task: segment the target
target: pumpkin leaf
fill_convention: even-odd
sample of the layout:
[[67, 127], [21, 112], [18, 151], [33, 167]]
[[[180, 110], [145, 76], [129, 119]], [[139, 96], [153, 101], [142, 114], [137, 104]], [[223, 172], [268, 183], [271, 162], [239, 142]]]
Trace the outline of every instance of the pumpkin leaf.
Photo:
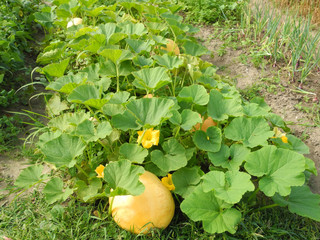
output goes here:
[[165, 54], [161, 56], [160, 55], [156, 55], [153, 57], [157, 62], [159, 65], [167, 68], [171, 70], [178, 68], [183, 64], [183, 60], [176, 56], [171, 56], [167, 54]]
[[74, 136], [67, 134], [63, 133], [58, 137], [52, 140], [47, 142], [42, 146], [41, 150], [45, 156], [45, 161], [54, 165], [59, 168], [65, 166], [71, 168], [76, 164], [76, 157], [82, 154], [86, 146], [83, 142], [80, 137]]
[[145, 40], [129, 39], [125, 39], [126, 42], [133, 51], [139, 54], [139, 53], [144, 52], [150, 52], [151, 50], [152, 45], [153, 45], [156, 43], [152, 40]]
[[181, 114], [181, 128], [185, 130], [186, 131], [192, 129], [192, 127], [198, 123], [200, 123], [203, 121], [198, 113], [188, 109], [184, 109]]
[[70, 59], [71, 58], [67, 58], [62, 61], [58, 63], [52, 63], [42, 68], [42, 71], [47, 74], [53, 77], [59, 77], [63, 76], [65, 71], [68, 66]]
[[265, 108], [260, 106], [256, 103], [247, 103], [243, 108], [244, 114], [247, 116], [252, 117], [263, 116], [267, 116], [269, 114], [269, 110], [268, 110]]
[[67, 187], [66, 189], [63, 189], [63, 183], [62, 179], [58, 177], [54, 177], [47, 183], [43, 190], [43, 192], [45, 196], [46, 201], [50, 204], [51, 204], [58, 201], [65, 201], [73, 192], [73, 190]]
[[200, 168], [201, 167], [195, 166], [191, 168], [186, 167], [179, 169], [172, 174], [172, 180], [175, 187], [175, 188], [174, 192], [185, 198], [191, 193], [193, 192], [196, 187], [200, 182], [201, 178], [201, 176], [203, 173]]
[[69, 94], [70, 93], [78, 86], [82, 83], [87, 79], [87, 74], [85, 73], [78, 73], [76, 74], [69, 74], [65, 76], [63, 76], [52, 82], [50, 82], [46, 88], [46, 90], [52, 90], [60, 92]]
[[140, 89], [144, 89], [149, 92], [155, 91], [156, 90], [165, 85], [166, 85], [172, 81], [167, 73], [167, 69], [162, 67], [156, 67], [154, 68], [146, 68], [139, 71], [133, 72], [132, 73], [136, 79], [133, 81], [133, 85], [138, 88]]
[[154, 98], [140, 98], [142, 99], [133, 100], [129, 102], [126, 106], [127, 110], [122, 114], [115, 115], [112, 119], [112, 123], [115, 127], [125, 131], [129, 129], [138, 129], [139, 126], [148, 129], [159, 125], [161, 121], [165, 119], [170, 117], [170, 109], [174, 106], [174, 102], [170, 99]]
[[112, 130], [112, 128], [109, 122], [106, 121], [99, 123], [95, 129], [94, 124], [91, 120], [86, 119], [77, 126], [74, 132], [75, 135], [80, 136], [87, 142], [97, 141], [98, 139], [105, 138], [106, 136], [111, 134]]
[[272, 141], [277, 147], [291, 150], [295, 151], [301, 154], [309, 154], [309, 147], [300, 139], [290, 134], [287, 134], [286, 136], [288, 140], [288, 143], [284, 143], [280, 138], [273, 138], [271, 139]]
[[180, 206], [181, 210], [191, 219], [194, 221], [202, 221], [204, 230], [210, 233], [222, 233], [226, 231], [230, 232], [232, 234], [236, 232], [236, 225], [240, 222], [241, 218], [241, 213], [237, 210], [231, 207], [232, 205], [226, 203], [222, 200], [218, 199], [215, 195], [213, 191], [205, 192], [202, 185], [200, 185], [195, 188], [193, 192], [188, 195], [183, 201]]
[[250, 153], [250, 149], [249, 149], [241, 144], [234, 144], [229, 148], [227, 145], [223, 144], [218, 152], [212, 153], [214, 152], [208, 152], [208, 156], [211, 161], [214, 165], [215, 166], [220, 166], [229, 170], [238, 170], [239, 168], [246, 159], [249, 153]]
[[182, 46], [183, 50], [184, 48], [184, 53], [187, 54], [194, 56], [200, 56], [205, 54], [209, 54], [210, 53], [208, 49], [197, 43], [192, 41], [185, 41], [185, 42]]
[[170, 139], [163, 144], [162, 143], [163, 150], [164, 150], [166, 154], [159, 150], [155, 150], [151, 152], [151, 161], [164, 172], [174, 171], [187, 165], [187, 161], [186, 152], [185, 148], [175, 139]]
[[214, 89], [213, 88], [210, 92], [209, 96], [208, 111], [208, 115], [214, 119], [212, 120], [221, 121], [225, 120], [229, 118], [229, 116], [235, 117], [242, 116], [243, 114], [243, 109], [237, 98], [226, 98], [218, 91]]
[[143, 167], [137, 166], [132, 165], [129, 160], [119, 160], [121, 161], [113, 162], [107, 164], [104, 170], [104, 179], [109, 185], [113, 190], [110, 194], [111, 196], [122, 195], [139, 195], [143, 193], [145, 188], [143, 184], [139, 181], [139, 177], [144, 171]]
[[235, 171], [229, 171], [225, 172], [217, 171], [211, 171], [202, 177], [203, 181], [203, 191], [208, 192], [214, 190], [216, 197], [223, 200], [228, 203], [233, 204], [238, 203], [241, 199], [244, 194], [248, 191], [254, 191], [254, 186], [250, 179], [252, 177], [248, 174], [243, 172]]
[[277, 194], [272, 198], [273, 200], [281, 206], [288, 206], [289, 211], [297, 214], [304, 217], [307, 217], [316, 221], [320, 221], [320, 195], [312, 193], [309, 187], [305, 185], [301, 186], [293, 187], [290, 194], [287, 198], [283, 198], [283, 197]]
[[94, 179], [90, 179], [88, 184], [84, 181], [80, 180], [76, 182], [77, 191], [76, 189], [77, 196], [85, 202], [89, 202], [95, 199], [96, 196], [100, 196], [101, 195], [97, 192], [101, 189], [102, 185], [102, 183], [100, 179], [98, 178], [92, 178]]
[[208, 94], [206, 90], [202, 85], [198, 85], [194, 84], [194, 85], [183, 87], [178, 96], [178, 100], [180, 101], [184, 101], [189, 102], [200, 105], [205, 105], [208, 103], [209, 99], [209, 98]]
[[248, 173], [254, 176], [260, 177], [259, 184], [260, 190], [270, 197], [277, 193], [278, 193], [282, 196], [286, 196], [290, 194], [291, 188], [293, 186], [299, 186], [304, 184], [305, 178], [304, 174], [305, 168], [305, 158], [300, 154], [289, 150], [278, 148], [274, 146], [267, 146], [255, 151], [250, 153], [247, 158], [244, 166]]
[[241, 141], [246, 146], [252, 148], [258, 146], [264, 146], [268, 144], [267, 139], [273, 136], [274, 132], [269, 130], [270, 128], [267, 122], [264, 118], [260, 117], [248, 118], [243, 117], [239, 117], [232, 120], [230, 124], [226, 127], [224, 132], [226, 138], [236, 141]]
[[153, 64], [153, 60], [151, 58], [147, 58], [143, 56], [137, 56], [133, 58], [133, 63], [137, 66], [141, 67], [150, 66]]
[[205, 132], [201, 130], [196, 131], [194, 135], [193, 136], [193, 141], [198, 148], [202, 150], [211, 152], [215, 152], [219, 151], [221, 146], [222, 136], [220, 128], [219, 128], [215, 126], [212, 126], [208, 128], [206, 132]]
[[316, 176], [318, 175], [317, 169], [315, 165], [315, 162], [311, 159], [306, 157], [305, 160], [305, 169], [310, 172]]
[[28, 188], [32, 186], [34, 184], [40, 181], [42, 176], [43, 166], [41, 165], [32, 165], [34, 166], [30, 166], [22, 170], [19, 175], [15, 182], [15, 186], [16, 186], [20, 188]]
[[148, 155], [148, 150], [136, 144], [126, 143], [125, 143], [120, 146], [119, 153], [122, 155], [121, 158], [130, 160], [131, 162], [141, 164]]
[[63, 132], [71, 132], [75, 129], [77, 125], [87, 119], [89, 119], [90, 115], [89, 113], [79, 112], [75, 112], [73, 113], [65, 113], [61, 115], [51, 119], [48, 123], [48, 127], [53, 128], [53, 130], [59, 129], [60, 130]]

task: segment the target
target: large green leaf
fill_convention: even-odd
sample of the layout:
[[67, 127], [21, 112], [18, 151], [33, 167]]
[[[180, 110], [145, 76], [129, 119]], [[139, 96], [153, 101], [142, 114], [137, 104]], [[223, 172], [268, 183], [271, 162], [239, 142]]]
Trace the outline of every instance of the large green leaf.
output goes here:
[[122, 155], [121, 158], [127, 159], [131, 161], [132, 162], [141, 164], [148, 155], [148, 150], [142, 147], [137, 144], [127, 143], [123, 143], [125, 144], [122, 144], [119, 150], [119, 153]]
[[134, 78], [136, 78], [133, 83], [133, 85], [137, 87], [137, 88], [144, 89], [150, 92], [154, 91], [167, 84], [171, 82], [171, 80], [168, 74], [167, 73], [167, 69], [162, 67], [156, 67], [154, 68], [146, 68], [136, 72], [131, 73], [136, 77]]
[[281, 206], [288, 206], [289, 210], [290, 211], [297, 214], [301, 216], [310, 218], [316, 221], [320, 221], [320, 195], [318, 194], [313, 194], [308, 186], [304, 185], [303, 186], [293, 187], [291, 193], [288, 197], [289, 198], [284, 198], [280, 196], [277, 194], [273, 197], [273, 200]]
[[102, 108], [104, 104], [108, 103], [108, 99], [100, 99], [100, 95], [99, 91], [96, 86], [88, 85], [80, 85], [73, 90], [68, 97], [68, 101], [70, 102], [81, 103], [98, 109]]
[[248, 191], [254, 191], [254, 186], [250, 179], [252, 177], [248, 174], [243, 172], [235, 171], [229, 171], [225, 172], [217, 171], [211, 171], [202, 177], [203, 181], [203, 191], [208, 192], [214, 190], [216, 197], [223, 200], [228, 203], [233, 204], [238, 203], [241, 199], [244, 194]]
[[48, 123], [48, 127], [53, 128], [54, 132], [57, 129], [62, 130], [60, 131], [72, 132], [78, 124], [82, 122], [87, 119], [89, 119], [90, 115], [89, 113], [79, 112], [75, 112], [73, 113], [65, 113], [57, 117], [51, 119]]
[[208, 128], [206, 132], [202, 131], [203, 130], [196, 131], [194, 135], [193, 136], [193, 141], [198, 148], [202, 150], [212, 152], [216, 152], [220, 150], [222, 138], [221, 129], [215, 126], [212, 126]]
[[65, 76], [63, 76], [57, 79], [56, 81], [50, 82], [46, 88], [46, 90], [52, 90], [60, 92], [69, 94], [70, 93], [78, 86], [86, 81], [87, 77], [87, 74], [85, 73], [79, 73], [75, 74], [69, 74]]
[[288, 142], [289, 143], [284, 143], [281, 138], [273, 138], [271, 139], [274, 144], [278, 147], [295, 151], [301, 154], [309, 154], [309, 148], [302, 140], [297, 137], [290, 134], [288, 134], [286, 135]]
[[286, 196], [290, 194], [291, 188], [293, 186], [300, 186], [304, 184], [305, 178], [304, 174], [305, 168], [305, 160], [304, 156], [296, 152], [284, 149], [277, 148], [274, 146], [266, 146], [257, 151], [250, 153], [247, 158], [244, 166], [248, 173], [254, 176], [260, 177], [259, 184], [260, 189], [269, 197], [273, 196], [275, 193], [279, 193], [282, 196]]
[[153, 40], [143, 40], [129, 39], [125, 39], [126, 42], [134, 52], [138, 53], [138, 54], [142, 52], [150, 52], [152, 47], [155, 43]]
[[200, 56], [205, 54], [209, 54], [209, 53], [208, 49], [195, 42], [191, 41], [187, 41], [182, 45], [182, 49], [183, 47], [185, 53], [194, 56]]
[[97, 141], [98, 139], [105, 138], [106, 136], [111, 134], [112, 130], [112, 128], [109, 122], [105, 121], [97, 124], [97, 126], [94, 125], [93, 121], [86, 119], [78, 125], [73, 133], [78, 136], [80, 136], [87, 142]]
[[224, 132], [226, 138], [236, 141], [241, 141], [246, 146], [252, 148], [258, 146], [264, 146], [268, 144], [267, 139], [271, 138], [274, 134], [274, 132], [270, 130], [270, 127], [265, 119], [261, 117], [247, 118], [243, 117], [239, 117], [232, 120], [230, 124], [226, 127]]
[[15, 186], [16, 186], [20, 188], [28, 188], [32, 186], [34, 184], [40, 181], [42, 176], [43, 166], [41, 165], [32, 165], [34, 166], [30, 166], [22, 170], [19, 175], [15, 182]]
[[130, 36], [130, 35], [134, 35], [141, 36], [147, 33], [148, 32], [144, 25], [141, 23], [134, 24], [134, 23], [128, 21], [124, 23], [123, 23], [121, 27], [124, 33], [125, 33]]
[[250, 149], [249, 149], [241, 144], [234, 144], [229, 148], [227, 145], [223, 144], [218, 152], [212, 153], [214, 152], [208, 152], [208, 156], [211, 161], [214, 165], [215, 166], [220, 166], [224, 168], [226, 168], [230, 170], [238, 170], [239, 168], [245, 160], [250, 152]]
[[66, 101], [65, 100], [61, 101], [60, 96], [59, 94], [54, 94], [49, 100], [47, 103], [46, 108], [47, 111], [50, 116], [58, 115], [65, 110], [69, 108]]
[[180, 101], [184, 101], [189, 102], [200, 105], [205, 105], [208, 103], [209, 99], [209, 97], [207, 91], [202, 85], [198, 85], [194, 84], [194, 85], [183, 87], [178, 96], [178, 98]]
[[76, 192], [78, 197], [85, 202], [88, 202], [94, 200], [96, 196], [97, 197], [101, 195], [97, 192], [101, 189], [102, 185], [102, 183], [100, 179], [98, 178], [92, 178], [94, 179], [90, 179], [88, 184], [84, 181], [80, 180], [76, 182], [77, 190]]
[[214, 119], [212, 120], [221, 121], [226, 120], [230, 116], [234, 117], [241, 116], [243, 115], [243, 111], [242, 107], [237, 98], [226, 98], [218, 91], [214, 89], [210, 91], [210, 96], [208, 106], [208, 115]]
[[71, 58], [68, 58], [58, 63], [52, 63], [42, 68], [43, 72], [44, 72], [49, 75], [55, 77], [59, 77], [63, 76], [66, 69], [69, 63], [70, 59]]
[[170, 109], [174, 106], [174, 102], [170, 99], [156, 98], [143, 98], [141, 99], [133, 100], [129, 102], [126, 106], [127, 110], [122, 114], [115, 115], [112, 119], [112, 123], [115, 127], [125, 131], [129, 129], [137, 129], [138, 126], [142, 127], [147, 128], [158, 126], [163, 119], [170, 117]]
[[43, 145], [41, 149], [45, 156], [45, 161], [49, 163], [53, 164], [57, 167], [61, 167], [65, 166], [71, 168], [76, 164], [76, 157], [81, 155], [86, 146], [80, 138], [76, 136], [72, 136], [68, 134], [63, 134], [56, 138], [52, 140], [47, 142]]
[[226, 231], [230, 232], [232, 234], [236, 232], [236, 228], [241, 219], [241, 213], [237, 210], [230, 207], [233, 206], [224, 202], [224, 201], [217, 198], [216, 197], [213, 191], [208, 192], [204, 192], [201, 184], [195, 188], [193, 192], [189, 194], [181, 204], [180, 207], [182, 211], [191, 219], [194, 221], [202, 221], [204, 230], [210, 233], [222, 233]]
[[200, 123], [203, 121], [198, 113], [188, 109], [184, 109], [181, 114], [181, 125], [180, 125], [182, 129], [187, 130], [185, 131], [192, 129], [192, 127], [198, 123]]
[[183, 60], [176, 56], [171, 56], [167, 54], [165, 54], [161, 56], [160, 55], [156, 55], [153, 57], [157, 62], [159, 65], [167, 68], [171, 70], [178, 68], [183, 64]]
[[107, 164], [104, 170], [104, 179], [114, 191], [111, 192], [111, 196], [122, 195], [139, 195], [143, 193], [145, 188], [143, 184], [139, 181], [139, 177], [144, 171], [143, 167], [139, 166], [135, 166], [131, 164], [131, 161], [127, 160], [119, 160], [121, 161], [113, 162]]
[[247, 103], [243, 108], [245, 116], [246, 115], [251, 117], [260, 116], [267, 116], [269, 114], [269, 110], [268, 110], [265, 108], [260, 106], [256, 103]]
[[189, 168], [188, 167], [182, 168], [176, 171], [172, 174], [172, 180], [175, 187], [175, 188], [174, 192], [180, 195], [184, 198], [186, 198], [189, 194], [193, 192], [196, 186], [200, 183], [202, 172], [200, 168], [201, 167], [196, 166], [195, 167]]
[[51, 204], [58, 201], [65, 201], [73, 192], [73, 190], [67, 187], [66, 189], [63, 189], [63, 182], [61, 178], [57, 177], [53, 178], [46, 184], [46, 185], [43, 190], [43, 192], [45, 196], [46, 201], [50, 204]]
[[151, 156], [151, 161], [158, 167], [163, 171], [166, 172], [173, 171], [186, 166], [187, 164], [186, 150], [185, 149], [176, 139], [169, 139], [169, 140], [165, 142], [162, 146], [162, 147], [165, 152], [165, 154], [161, 151], [160, 150], [156, 150], [152, 151]]

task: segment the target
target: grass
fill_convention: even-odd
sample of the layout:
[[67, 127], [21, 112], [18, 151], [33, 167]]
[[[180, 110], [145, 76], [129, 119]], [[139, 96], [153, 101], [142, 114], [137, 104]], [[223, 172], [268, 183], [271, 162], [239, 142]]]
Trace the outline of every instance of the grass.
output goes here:
[[227, 240], [244, 239], [253, 240], [258, 239], [283, 240], [287, 239], [294, 240], [315, 240], [320, 238], [319, 228], [319, 224], [311, 220], [293, 214], [282, 208], [276, 208], [248, 213], [244, 216], [244, 220], [239, 226], [237, 233], [233, 235], [227, 234], [221, 234], [213, 235], [204, 232], [200, 222], [193, 222], [185, 218], [177, 208], [173, 222], [164, 230], [155, 230], [148, 236], [140, 236], [132, 234], [124, 230], [120, 229], [107, 213], [101, 211], [105, 206], [105, 202], [101, 201], [93, 204], [85, 204], [72, 200], [63, 205], [48, 205], [42, 195], [35, 191], [26, 197], [17, 200], [6, 206], [2, 206], [0, 210], [0, 239], [7, 237], [15, 240], [52, 239], [81, 240], [90, 239], [157, 239], [161, 240], [170, 239], [223, 239]]

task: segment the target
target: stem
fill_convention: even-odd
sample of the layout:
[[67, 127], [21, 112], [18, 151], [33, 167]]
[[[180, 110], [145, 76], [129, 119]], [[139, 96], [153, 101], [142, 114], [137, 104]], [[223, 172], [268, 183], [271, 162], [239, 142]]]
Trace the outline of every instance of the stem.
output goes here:
[[138, 142], [138, 144], [139, 146], [146, 132], [146, 129], [144, 129], [141, 137]]
[[75, 164], [76, 168], [81, 172], [88, 178], [89, 178], [89, 175], [77, 164]]
[[248, 198], [247, 202], [250, 202], [256, 195], [259, 190], [260, 190], [259, 187], [251, 194], [252, 195]]
[[253, 210], [253, 212], [255, 212], [267, 209], [273, 208], [279, 206], [279, 204], [275, 204], [277, 203], [273, 204], [261, 207], [257, 209]]
[[121, 91], [120, 90], [120, 86], [118, 85], [120, 85], [119, 78], [119, 71], [117, 63], [116, 65], [115, 63], [116, 67], [116, 71], [117, 77], [116, 75], [117, 81], [117, 92]]

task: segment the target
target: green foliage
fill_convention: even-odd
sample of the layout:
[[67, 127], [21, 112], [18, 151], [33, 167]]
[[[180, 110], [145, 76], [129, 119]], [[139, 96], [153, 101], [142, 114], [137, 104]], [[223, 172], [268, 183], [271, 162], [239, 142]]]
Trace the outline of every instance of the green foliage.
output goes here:
[[191, 0], [180, 0], [181, 4], [185, 5], [185, 10], [187, 14], [187, 20], [191, 22], [209, 22], [211, 23], [219, 21], [234, 20], [240, 20], [241, 14], [241, 8], [246, 1], [224, 0], [219, 0], [215, 1], [207, 0], [199, 0], [195, 1]]
[[[56, 166], [43, 190], [47, 203], [64, 202], [70, 195], [83, 202], [105, 201], [107, 197], [127, 194], [138, 195], [145, 191], [139, 177], [146, 169], [160, 177], [172, 173], [176, 196], [182, 212], [193, 221], [201, 221], [205, 231], [220, 236], [237, 233], [247, 212], [258, 209], [262, 200], [277, 195], [284, 197], [290, 196], [290, 201], [284, 204], [289, 210], [304, 216], [311, 216], [304, 211], [298, 211], [292, 201], [301, 202], [301, 198], [293, 189], [305, 185], [305, 171], [315, 172], [312, 164], [303, 156], [309, 152], [302, 142], [284, 133], [279, 135], [279, 128], [287, 131], [284, 121], [272, 115], [271, 110], [263, 100], [257, 98], [245, 103], [235, 87], [223, 81], [211, 64], [202, 60], [201, 56], [208, 53], [207, 49], [198, 44], [189, 35], [196, 31], [193, 27], [182, 22], [182, 18], [174, 13], [180, 8], [168, 2], [153, 4], [149, 2], [120, 2], [114, 5], [106, 5], [98, 1], [73, 1], [66, 3], [54, 1], [52, 6], [43, 9], [38, 19], [52, 36], [48, 39], [54, 39], [39, 57], [44, 66], [38, 69], [50, 82], [46, 89], [54, 91], [57, 97], [56, 104], [65, 103], [50, 115], [50, 119], [37, 144], [44, 157], [44, 161]], [[31, 184], [43, 177], [36, 171], [36, 179], [25, 169], [20, 178]], [[209, 117], [214, 120], [214, 126], [207, 126], [205, 130], [194, 129], [195, 124], [200, 123]], [[82, 23], [67, 26], [72, 17], [82, 16]], [[170, 50], [167, 39], [172, 39], [179, 49], [180, 53]], [[316, 198], [307, 205], [314, 210], [320, 210], [320, 206]], [[49, 12], [51, 18], [41, 22], [41, 15]], [[25, 187], [19, 180], [16, 185]], [[97, 8], [106, 10], [94, 12]], [[59, 34], [53, 34], [59, 28]]]
[[37, 11], [39, 6], [39, 0], [34, 1], [28, 0], [23, 1], [15, 0], [8, 0], [0, 2], [0, 76], [3, 75], [3, 81], [0, 81], [0, 86], [7, 89], [13, 87], [11, 81], [17, 83], [15, 71], [16, 72], [25, 68], [25, 54], [30, 52], [30, 45], [29, 41], [33, 39], [32, 35], [34, 32], [33, 13]]

